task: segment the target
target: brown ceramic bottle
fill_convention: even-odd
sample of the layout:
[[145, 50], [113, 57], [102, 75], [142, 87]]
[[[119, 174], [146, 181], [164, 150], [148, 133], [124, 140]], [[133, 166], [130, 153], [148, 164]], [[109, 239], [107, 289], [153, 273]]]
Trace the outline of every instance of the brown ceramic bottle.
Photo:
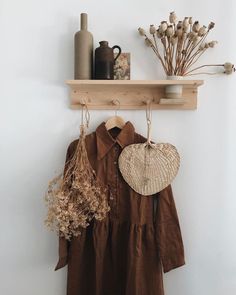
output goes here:
[[93, 37], [91, 33], [87, 30], [87, 14], [85, 13], [81, 13], [81, 30], [76, 33], [74, 37], [74, 78], [77, 79], [92, 79], [93, 67]]
[[[100, 47], [96, 48], [95, 53], [95, 79], [99, 79], [112, 80], [114, 79], [114, 65], [115, 61], [119, 56], [121, 53], [121, 49], [120, 47], [116, 45], [111, 48], [108, 46], [108, 42], [106, 41], [101, 41], [100, 43], [99, 41]], [[118, 54], [115, 59], [114, 57], [114, 49], [118, 49], [119, 50]]]

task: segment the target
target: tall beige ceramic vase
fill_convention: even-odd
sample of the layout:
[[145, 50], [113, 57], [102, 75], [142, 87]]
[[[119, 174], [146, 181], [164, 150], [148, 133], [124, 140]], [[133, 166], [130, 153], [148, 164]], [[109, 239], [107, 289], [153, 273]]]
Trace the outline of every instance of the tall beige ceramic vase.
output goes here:
[[85, 13], [81, 13], [81, 27], [80, 31], [77, 32], [74, 37], [74, 78], [77, 79], [92, 79], [93, 73], [93, 37], [91, 33], [87, 30], [87, 14]]

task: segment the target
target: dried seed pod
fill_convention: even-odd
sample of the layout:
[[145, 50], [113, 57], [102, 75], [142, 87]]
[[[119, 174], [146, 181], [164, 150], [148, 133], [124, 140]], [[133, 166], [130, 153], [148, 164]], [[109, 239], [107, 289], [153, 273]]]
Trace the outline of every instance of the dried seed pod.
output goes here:
[[177, 25], [177, 29], [182, 29], [183, 25], [183, 22], [181, 21], [179, 21]]
[[158, 38], [162, 38], [163, 36], [163, 34], [159, 32], [161, 31], [158, 29], [157, 28], [156, 33]]
[[198, 35], [194, 37], [192, 41], [194, 46], [200, 41], [200, 37]]
[[202, 43], [199, 47], [199, 51], [200, 49], [201, 51], [205, 49], [205, 47], [206, 43]]
[[141, 36], [146, 36], [146, 32], [143, 28], [139, 27], [138, 30]]
[[188, 32], [190, 27], [190, 25], [189, 24], [185, 24], [184, 26], [183, 24], [183, 28], [184, 32]]
[[207, 42], [206, 41], [205, 46], [206, 49], [209, 48], [209, 43]]
[[201, 36], [205, 35], [205, 34], [207, 31], [207, 29], [205, 25], [201, 27], [200, 28], [198, 32], [198, 35]]
[[215, 24], [214, 22], [210, 22], [210, 24], [208, 26], [208, 30], [210, 30], [214, 28]]
[[212, 41], [208, 43], [208, 44], [210, 48], [214, 48], [215, 46], [218, 42], [216, 41]]
[[169, 20], [171, 24], [175, 24], [177, 21], [177, 17], [175, 13], [176, 12], [171, 12], [169, 18]]
[[185, 17], [183, 21], [183, 25], [186, 26], [190, 25], [189, 24], [189, 17]]
[[198, 32], [200, 28], [200, 25], [198, 21], [195, 21], [193, 25], [192, 29], [194, 32]]
[[150, 47], [154, 45], [153, 44], [152, 40], [147, 37], [146, 36], [145, 41], [146, 45]]
[[192, 31], [192, 33], [191, 31], [188, 35], [188, 38], [192, 41], [193, 40], [196, 35], [197, 37], [197, 33], [196, 33]]
[[174, 30], [172, 25], [169, 25], [166, 31], [166, 36], [168, 37], [172, 37], [174, 34]]
[[182, 28], [178, 28], [176, 31], [176, 35], [179, 37], [182, 37], [183, 33], [183, 29]]
[[233, 74], [231, 73], [235, 72], [235, 68], [233, 64], [229, 62], [226, 62], [224, 65], [224, 71], [225, 69], [224, 73], [230, 75], [228, 74]]
[[156, 29], [154, 25], [150, 25], [150, 29], [149, 30], [150, 34], [154, 35], [156, 33]]
[[167, 30], [168, 25], [166, 21], [162, 21], [160, 25], [159, 30], [162, 34], [163, 33]]
[[192, 25], [193, 24], [193, 20], [192, 17], [189, 17], [189, 24]]

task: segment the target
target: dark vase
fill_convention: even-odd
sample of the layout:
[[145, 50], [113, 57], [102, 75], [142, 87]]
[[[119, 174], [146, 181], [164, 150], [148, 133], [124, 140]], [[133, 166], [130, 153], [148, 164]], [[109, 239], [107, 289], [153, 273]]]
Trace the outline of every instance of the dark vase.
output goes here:
[[[119, 56], [121, 53], [121, 49], [120, 47], [116, 45], [111, 48], [108, 46], [108, 42], [106, 41], [101, 41], [100, 43], [99, 41], [100, 47], [96, 48], [95, 53], [95, 79], [114, 80], [114, 65], [116, 60]], [[118, 49], [118, 53], [115, 59], [114, 56], [114, 49]]]

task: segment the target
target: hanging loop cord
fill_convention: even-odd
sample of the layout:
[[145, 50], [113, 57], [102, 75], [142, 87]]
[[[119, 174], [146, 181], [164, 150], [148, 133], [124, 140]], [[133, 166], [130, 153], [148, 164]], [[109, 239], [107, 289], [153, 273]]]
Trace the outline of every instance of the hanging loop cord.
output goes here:
[[151, 102], [149, 101], [148, 100], [146, 110], [146, 114], [147, 130], [147, 145], [149, 146], [153, 145], [151, 143], [151, 129], [152, 117], [151, 106]]
[[82, 135], [84, 135], [85, 131], [85, 129], [88, 129], [90, 120], [90, 115], [87, 104], [85, 102], [83, 105], [82, 103], [81, 118], [81, 125], [80, 127]]
[[151, 102], [149, 101], [147, 101], [146, 113], [147, 131], [147, 139], [144, 154], [144, 160], [145, 164], [144, 169], [143, 185], [146, 186], [148, 185], [150, 179], [149, 178], [147, 171], [148, 165], [150, 165], [151, 159], [150, 150], [153, 146], [151, 142], [151, 129], [152, 117], [151, 106]]

